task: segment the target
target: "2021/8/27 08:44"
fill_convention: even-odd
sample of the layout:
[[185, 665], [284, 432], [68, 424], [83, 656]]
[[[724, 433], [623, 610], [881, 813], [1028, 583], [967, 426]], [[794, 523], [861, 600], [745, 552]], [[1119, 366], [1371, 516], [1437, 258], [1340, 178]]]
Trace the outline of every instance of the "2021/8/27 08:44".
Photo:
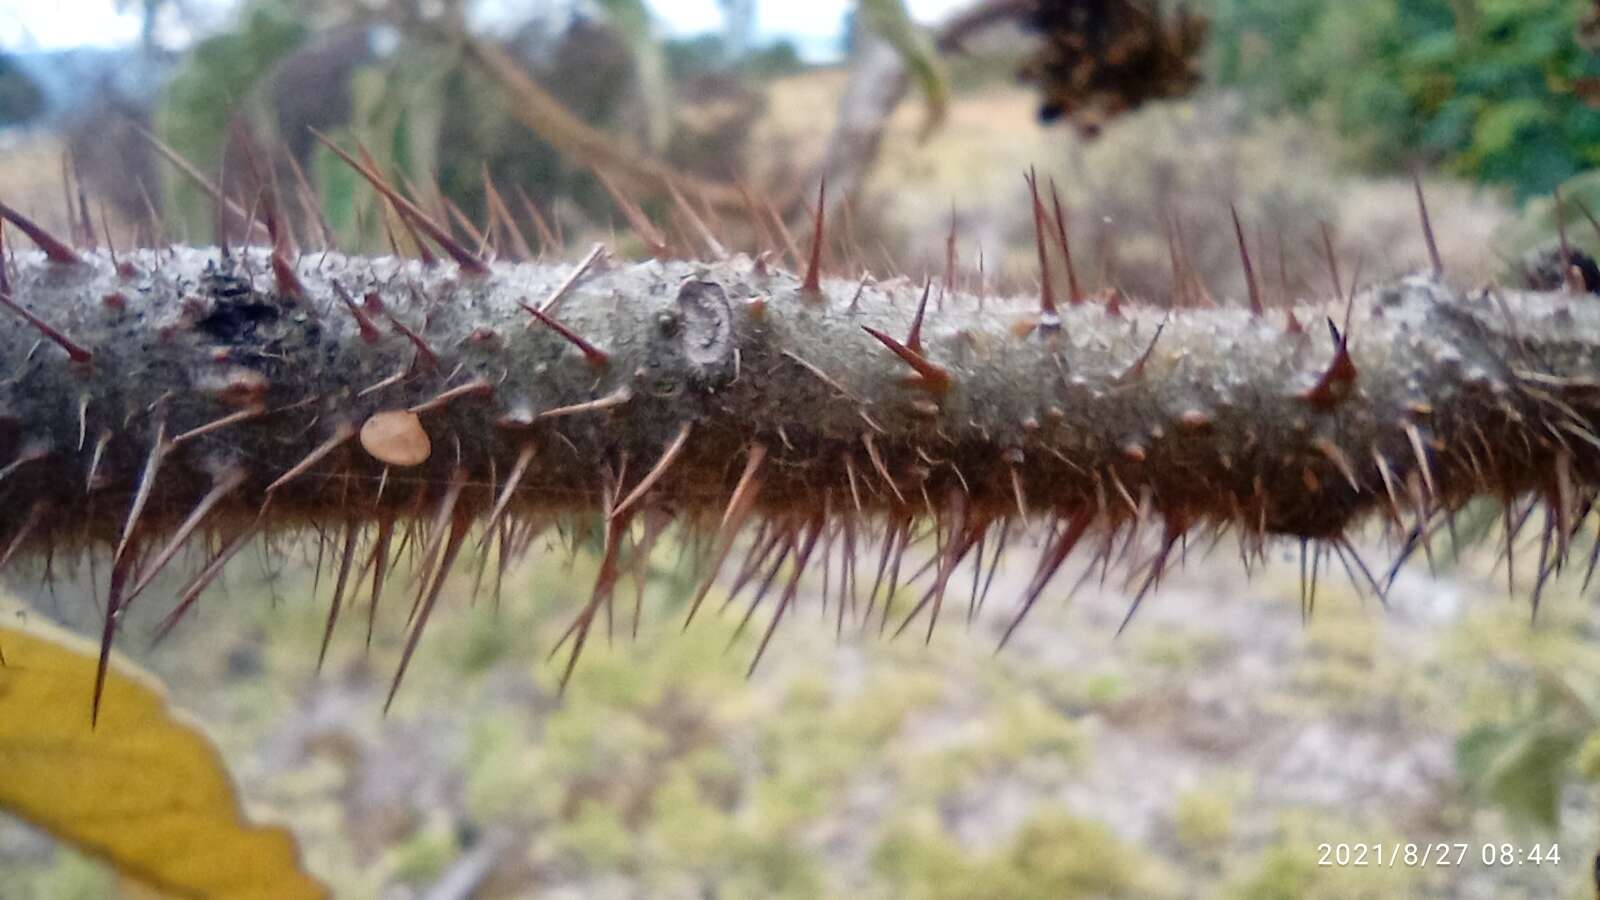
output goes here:
[[1467, 842], [1396, 843], [1340, 843], [1324, 842], [1319, 844], [1317, 866], [1322, 867], [1385, 867], [1462, 866], [1473, 862], [1492, 867], [1559, 865], [1561, 861], [1559, 843], [1524, 845], [1508, 843], [1486, 843], [1475, 846]]

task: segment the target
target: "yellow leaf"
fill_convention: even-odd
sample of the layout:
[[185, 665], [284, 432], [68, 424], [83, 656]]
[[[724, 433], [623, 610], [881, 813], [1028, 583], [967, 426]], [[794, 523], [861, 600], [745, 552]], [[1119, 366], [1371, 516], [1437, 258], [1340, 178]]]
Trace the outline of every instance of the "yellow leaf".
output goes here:
[[97, 727], [91, 730], [89, 708], [98, 652], [90, 644], [0, 601], [0, 749], [0, 812], [7, 812], [110, 864], [125, 878], [172, 896], [211, 898], [326, 898], [327, 890], [302, 870], [294, 838], [285, 830], [247, 823], [219, 753], [200, 731], [170, 710], [154, 678], [122, 659], [112, 659]]

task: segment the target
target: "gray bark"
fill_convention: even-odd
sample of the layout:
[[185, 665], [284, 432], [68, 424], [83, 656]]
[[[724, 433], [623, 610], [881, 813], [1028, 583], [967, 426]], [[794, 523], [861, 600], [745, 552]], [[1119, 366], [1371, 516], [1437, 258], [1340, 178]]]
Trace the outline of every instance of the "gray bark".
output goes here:
[[[304, 297], [279, 294], [264, 248], [221, 259], [214, 249], [124, 253], [121, 273], [102, 252], [67, 265], [19, 251], [11, 277], [13, 298], [93, 354], [82, 364], [7, 311], [0, 346], [0, 551], [119, 541], [138, 507], [137, 536], [170, 535], [219, 483], [205, 526], [256, 521], [267, 531], [428, 514], [455, 481], [461, 510], [486, 511], [525, 446], [535, 453], [510, 506], [520, 516], [597, 510], [634, 488], [688, 426], [681, 451], [639, 504], [691, 516], [720, 516], [755, 443], [767, 448], [757, 509], [909, 516], [954, 509], [994, 519], [1030, 512], [1068, 516], [1091, 508], [1115, 521], [1143, 511], [1178, 529], [1232, 523], [1249, 532], [1327, 539], [1387, 505], [1451, 508], [1476, 495], [1546, 494], [1558, 513], [1573, 514], [1600, 481], [1600, 306], [1587, 294], [1461, 292], [1419, 276], [1356, 297], [1349, 350], [1357, 374], [1347, 391], [1307, 397], [1336, 353], [1324, 321], [1342, 307], [1300, 307], [1295, 318], [1317, 326], [1291, 334], [1282, 310], [1124, 308], [1120, 317], [1095, 304], [1063, 306], [1058, 329], [1040, 328], [1036, 298], [934, 297], [922, 335], [926, 358], [949, 375], [941, 392], [862, 329], [866, 325], [905, 341], [920, 293], [913, 284], [830, 281], [809, 295], [794, 276], [740, 257], [724, 263], [658, 262], [595, 266], [548, 312], [608, 355], [599, 367], [518, 304], [540, 305], [573, 266], [495, 263], [486, 276], [392, 259], [309, 254], [297, 264]], [[316, 452], [378, 412], [419, 407], [433, 452], [417, 467], [387, 468], [353, 437], [322, 456]], [[378, 298], [368, 335], [335, 289]], [[601, 399], [600, 409], [548, 415]], [[421, 352], [395, 321], [427, 343]]]

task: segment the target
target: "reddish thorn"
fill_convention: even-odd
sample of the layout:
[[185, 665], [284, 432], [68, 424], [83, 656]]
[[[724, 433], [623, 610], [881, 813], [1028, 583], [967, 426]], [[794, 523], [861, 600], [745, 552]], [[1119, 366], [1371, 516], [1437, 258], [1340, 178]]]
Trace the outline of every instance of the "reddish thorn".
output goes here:
[[1246, 279], [1252, 316], [1258, 318], [1265, 314], [1259, 285], [1257, 281], [1239, 215], [1236, 206], [1230, 204], [1230, 211], [1240, 251], [1243, 268]]
[[952, 205], [950, 228], [947, 236], [946, 243], [945, 295], [949, 295], [955, 291], [957, 252], [956, 254], [957, 234], [957, 214], [953, 203]]
[[622, 193], [614, 183], [596, 168], [593, 173], [627, 219], [630, 225], [651, 250], [656, 259], [668, 259], [670, 254], [665, 236], [649, 219], [639, 205]]
[[[209, 196], [219, 208], [225, 208], [236, 216], [244, 218], [246, 212], [233, 201], [225, 196], [216, 185], [175, 150], [146, 128], [135, 125], [136, 130], [156, 149], [158, 153]], [[141, 192], [144, 196], [146, 208], [153, 223], [158, 221], [153, 205], [141, 183]]]
[[806, 274], [801, 291], [814, 294], [820, 292], [820, 276], [821, 256], [824, 237], [826, 202], [826, 175], [821, 178], [819, 187], [818, 204], [815, 216], [811, 250]]
[[468, 382], [446, 390], [424, 402], [410, 407], [407, 411], [416, 415], [432, 412], [447, 406], [459, 398], [467, 396], [485, 396], [494, 394], [493, 384], [481, 378], [476, 378]]
[[441, 201], [445, 207], [447, 218], [452, 219], [466, 231], [468, 236], [479, 248], [478, 253], [481, 254], [483, 250], [489, 244], [485, 232], [477, 228], [471, 220], [461, 208], [448, 198], [440, 196]]
[[111, 649], [121, 615], [124, 589], [134, 563], [133, 556], [119, 558], [113, 563], [96, 672], [93, 688], [91, 710], [91, 731], [97, 726], [109, 667]]
[[1036, 237], [1036, 244], [1042, 284], [1040, 330], [1048, 330], [1059, 328], [1058, 310], [1051, 280], [1045, 238], [1045, 223], [1046, 215], [1039, 195], [1036, 172], [1031, 168], [1025, 179], [1030, 190]]
[[[257, 154], [256, 143], [248, 130], [242, 126], [236, 126], [234, 130], [238, 140], [244, 150], [248, 169], [257, 195], [251, 213], [251, 224], [246, 228], [253, 228], [255, 207], [259, 206], [262, 211], [262, 217], [274, 254], [298, 252], [288, 228], [280, 229], [281, 216], [276, 185], [276, 172], [271, 172], [271, 189], [263, 177]], [[279, 280], [279, 293], [301, 296], [293, 293]], [[279, 266], [274, 264], [275, 275], [279, 275]], [[298, 286], [298, 278], [291, 278], [294, 283]]]
[[268, 234], [272, 249], [270, 260], [278, 291], [282, 295], [298, 299], [305, 296], [304, 287], [288, 257], [284, 233], [279, 229], [278, 212], [274, 195], [261, 185], [261, 177], [252, 142], [246, 139], [244, 143], [248, 164], [257, 187], [257, 202], [262, 208], [264, 224]]
[[786, 255], [790, 261], [791, 265], [798, 267], [802, 258], [793, 236], [783, 218], [769, 200], [764, 195], [758, 198], [762, 209], [782, 241]]
[[911, 349], [883, 332], [869, 326], [862, 325], [864, 330], [898, 356], [920, 376], [919, 383], [934, 393], [943, 393], [949, 388], [951, 381], [949, 374], [945, 369], [929, 361], [921, 354]]
[[1122, 298], [1121, 292], [1115, 287], [1111, 287], [1106, 290], [1106, 311], [1108, 315], [1117, 318], [1122, 318], [1121, 302]]
[[1169, 305], [1179, 307], [1188, 307], [1189, 280], [1186, 276], [1178, 250], [1176, 234], [1176, 227], [1173, 214], [1169, 210], [1163, 222], [1169, 248], [1169, 260], [1173, 275], [1174, 297]]
[[293, 265], [287, 258], [281, 247], [275, 247], [271, 256], [271, 264], [279, 294], [299, 299], [305, 297], [305, 291], [303, 285], [298, 276]]
[[[437, 265], [438, 260], [426, 243], [420, 237], [410, 218], [399, 214], [400, 221], [417, 252], [418, 257], [426, 268], [431, 269]], [[387, 215], [385, 215], [385, 228], [390, 228]], [[391, 244], [395, 244], [391, 230], [390, 236]]]
[[556, 332], [579, 349], [591, 365], [597, 368], [603, 368], [608, 365], [609, 355], [561, 323], [540, 310], [525, 303], [519, 303], [528, 313]]
[[1305, 330], [1292, 309], [1287, 310], [1287, 311], [1287, 331], [1291, 334], [1300, 334]]
[[1326, 222], [1320, 223], [1323, 246], [1335, 289], [1335, 298], [1345, 295], [1334, 249], [1330, 230]]
[[96, 245], [93, 226], [86, 195], [76, 161], [74, 160], [79, 215], [83, 224], [84, 236], [84, 241], [90, 250], [96, 249]]
[[[231, 256], [231, 247], [229, 242], [225, 210], [234, 206], [225, 194], [219, 192], [215, 197], [214, 212], [214, 226], [222, 260], [229, 260]], [[226, 186], [227, 180], [228, 143], [224, 142], [219, 163], [218, 182]], [[254, 209], [249, 214], [247, 227], [254, 227], [255, 223]], [[243, 215], [243, 210], [236, 210], [239, 214]]]
[[81, 259], [75, 251], [25, 216], [3, 203], [0, 203], [0, 218], [11, 222], [27, 235], [47, 256], [51, 261], [64, 264], [81, 262]]
[[296, 159], [294, 153], [287, 153], [286, 157], [292, 174], [296, 182], [298, 198], [306, 216], [315, 222], [319, 230], [324, 250], [336, 248], [332, 229], [317, 200], [317, 195], [310, 185], [303, 170]]
[[697, 232], [710, 251], [717, 259], [722, 260], [729, 258], [729, 252], [717, 238], [714, 231], [686, 199], [672, 181], [668, 180], [667, 186], [675, 205], [684, 217]]
[[1348, 333], [1342, 334], [1330, 318], [1328, 326], [1336, 347], [1336, 353], [1328, 368], [1321, 376], [1316, 384], [1301, 395], [1301, 399], [1319, 409], [1326, 410], [1336, 405], [1348, 395], [1350, 387], [1356, 380], [1358, 373], [1348, 350]]
[[421, 336], [398, 319], [391, 313], [388, 318], [392, 326], [404, 334], [411, 342], [417, 350], [419, 359], [423, 360], [428, 369], [437, 369], [439, 362], [437, 355]]
[[0, 293], [10, 295], [11, 291], [8, 268], [8, 262], [4, 250], [4, 219], [0, 217]]
[[562, 246], [539, 208], [520, 185], [515, 185], [516, 192], [530, 219], [534, 225], [540, 241], [540, 256], [548, 251], [558, 249]]
[[488, 205], [495, 216], [499, 218], [501, 226], [505, 229], [509, 236], [515, 251], [521, 260], [531, 260], [534, 254], [517, 224], [502, 196], [492, 181], [487, 162], [482, 166], [482, 176]]
[[1413, 172], [1413, 182], [1418, 205], [1420, 218], [1432, 268], [1432, 273], [1435, 280], [1441, 278], [1444, 270], [1420, 179], [1420, 174]]
[[310, 131], [323, 144], [353, 168], [396, 207], [407, 222], [413, 223], [447, 252], [465, 272], [480, 275], [490, 272], [488, 265], [461, 245], [413, 203], [388, 184], [375, 169], [369, 169], [315, 128]]
[[1155, 331], [1150, 342], [1139, 358], [1123, 373], [1116, 379], [1116, 383], [1121, 384], [1141, 378], [1143, 374], [1148, 361], [1151, 357], [1167, 322], [1164, 318]]
[[75, 243], [80, 240], [79, 228], [77, 223], [75, 210], [72, 199], [72, 185], [71, 181], [72, 169], [71, 151], [69, 147], [62, 154], [60, 160], [64, 208], [70, 240]]
[[1581, 294], [1586, 292], [1581, 272], [1574, 267], [1572, 254], [1565, 225], [1564, 203], [1559, 185], [1554, 191], [1555, 213], [1557, 226], [1563, 283], [1569, 292]]
[[1083, 302], [1084, 297], [1075, 270], [1062, 207], [1054, 178], [1052, 177], [1049, 182], [1058, 240], [1064, 259], [1069, 282], [1070, 302], [1075, 305]]
[[102, 231], [114, 270], [121, 274], [124, 264], [119, 258], [116, 247], [111, 234], [106, 204], [103, 200], [101, 204], [101, 221]]
[[14, 302], [8, 294], [0, 294], [0, 304], [9, 309], [24, 319], [49, 339], [63, 348], [73, 363], [86, 364], [92, 361], [92, 352], [70, 339], [62, 332], [46, 323], [36, 315]]
[[[357, 321], [361, 338], [368, 343], [374, 343], [381, 339], [381, 333], [370, 317], [355, 301], [344, 287], [337, 281], [331, 282], [336, 294]], [[372, 298], [376, 298], [376, 294], [368, 294]], [[381, 311], [381, 301], [378, 309]]]
[[921, 336], [925, 313], [931, 288], [931, 279], [925, 283], [924, 291], [921, 296], [920, 302], [905, 343], [906, 347], [919, 354], [923, 354], [923, 348]]

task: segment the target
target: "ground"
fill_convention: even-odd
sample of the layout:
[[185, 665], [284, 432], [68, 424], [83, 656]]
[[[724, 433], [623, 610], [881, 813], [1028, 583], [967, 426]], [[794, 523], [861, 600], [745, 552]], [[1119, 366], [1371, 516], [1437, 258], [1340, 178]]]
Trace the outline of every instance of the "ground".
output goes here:
[[[124, 645], [163, 677], [179, 705], [196, 713], [229, 758], [254, 812], [288, 823], [302, 840], [309, 866], [347, 897], [414, 897], [473, 848], [493, 848], [494, 873], [482, 896], [631, 897], [995, 896], [1167, 897], [1584, 897], [1597, 824], [1591, 787], [1569, 777], [1556, 832], [1518, 823], [1466, 796], [1456, 762], [1458, 738], [1476, 724], [1499, 719], [1536, 677], [1540, 659], [1557, 658], [1574, 678], [1600, 673], [1592, 614], [1572, 583], [1550, 590], [1537, 625], [1486, 576], [1492, 552], [1431, 578], [1423, 566], [1398, 578], [1386, 609], [1324, 572], [1314, 616], [1302, 622], [1295, 565], [1284, 557], [1246, 577], [1226, 541], [1203, 560], [1198, 549], [1119, 639], [1114, 633], [1129, 600], [1115, 574], [1102, 588], [1095, 569], [1069, 602], [1061, 596], [1084, 572], [1070, 570], [1003, 653], [993, 652], [1027, 574], [1018, 547], [973, 624], [965, 624], [967, 592], [959, 589], [933, 642], [836, 633], [816, 594], [806, 599], [752, 679], [744, 680], [752, 636], [727, 647], [737, 615], [705, 618], [680, 635], [686, 580], [667, 569], [647, 592], [641, 636], [593, 645], [564, 697], [544, 656], [589, 582], [594, 561], [555, 549], [512, 574], [497, 610], [488, 596], [471, 603], [472, 566], [457, 573], [454, 609], [436, 618], [392, 713], [380, 713], [400, 638], [399, 591], [368, 656], [360, 614], [343, 621], [324, 672], [314, 670], [325, 614], [303, 562], [246, 561], [171, 642], [150, 653], [143, 647], [159, 603], [130, 625]], [[44, 839], [7, 827], [0, 851], [8, 860], [8, 897], [97, 896], [105, 876], [63, 861]], [[1461, 867], [1321, 867], [1319, 844], [1467, 843]], [[1504, 868], [1480, 863], [1482, 844], [1560, 844], [1561, 863]], [[66, 584], [37, 605], [89, 626], [93, 603]]]

